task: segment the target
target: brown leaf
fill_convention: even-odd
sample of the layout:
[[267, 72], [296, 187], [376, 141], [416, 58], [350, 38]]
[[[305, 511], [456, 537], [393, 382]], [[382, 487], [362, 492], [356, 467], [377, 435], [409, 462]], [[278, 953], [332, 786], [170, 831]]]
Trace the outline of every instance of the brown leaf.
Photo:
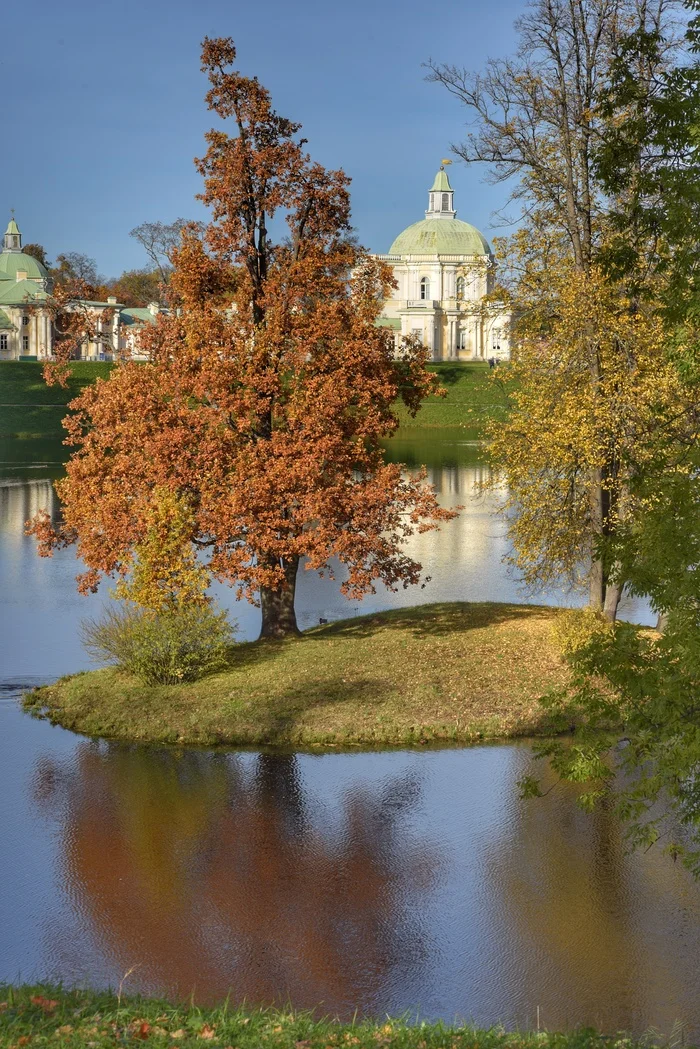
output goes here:
[[42, 996], [33, 996], [29, 999], [31, 1003], [39, 1007], [44, 1011], [48, 1013], [52, 1012], [58, 1007], [58, 1001], [54, 1000], [49, 1000]]

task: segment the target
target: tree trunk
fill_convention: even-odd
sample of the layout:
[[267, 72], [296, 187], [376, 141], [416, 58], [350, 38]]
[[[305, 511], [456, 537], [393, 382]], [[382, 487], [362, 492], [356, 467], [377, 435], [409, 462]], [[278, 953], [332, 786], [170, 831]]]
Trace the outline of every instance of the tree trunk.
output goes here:
[[[603, 532], [604, 507], [603, 503], [602, 472], [596, 468], [592, 473], [589, 494], [589, 499], [591, 530], [591, 539], [594, 543], [596, 538], [601, 536]], [[605, 577], [602, 559], [593, 549], [590, 554], [592, 558], [589, 585], [589, 606], [597, 611], [603, 611], [605, 598]]]
[[623, 586], [617, 582], [613, 584], [608, 584], [605, 589], [604, 612], [605, 618], [610, 622], [615, 622], [618, 608], [622, 593]]
[[299, 634], [295, 611], [295, 598], [296, 582], [299, 559], [295, 557], [284, 561], [285, 584], [282, 588], [275, 590], [265, 587], [261, 587], [260, 594], [262, 613], [262, 619], [261, 638], [282, 638]]

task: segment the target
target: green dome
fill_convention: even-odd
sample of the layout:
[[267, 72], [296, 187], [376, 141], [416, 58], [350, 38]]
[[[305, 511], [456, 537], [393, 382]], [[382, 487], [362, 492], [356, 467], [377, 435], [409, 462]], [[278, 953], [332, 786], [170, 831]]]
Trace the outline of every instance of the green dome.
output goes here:
[[425, 219], [415, 223], [403, 231], [394, 241], [388, 254], [405, 255], [413, 254], [422, 255], [491, 255], [490, 245], [483, 236], [474, 226], [457, 219], [441, 219]]
[[45, 280], [49, 277], [46, 268], [37, 260], [31, 256], [20, 252], [12, 251], [1, 251], [0, 256], [0, 280], [5, 279], [15, 280], [19, 271], [26, 272], [28, 279], [39, 280]]

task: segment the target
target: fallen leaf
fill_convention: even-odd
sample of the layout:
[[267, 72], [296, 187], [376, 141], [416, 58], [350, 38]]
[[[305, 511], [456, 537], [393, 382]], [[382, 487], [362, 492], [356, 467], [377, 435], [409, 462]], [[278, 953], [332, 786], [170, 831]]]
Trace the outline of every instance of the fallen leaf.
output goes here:
[[205, 1024], [201, 1029], [199, 1033], [199, 1037], [203, 1039], [210, 1040], [214, 1038], [215, 1033], [215, 1029], [209, 1025]]
[[139, 1026], [136, 1033], [136, 1037], [144, 1040], [148, 1038], [151, 1032], [151, 1027], [150, 1023], [143, 1021]]
[[54, 1011], [58, 1005], [58, 1001], [54, 1000], [50, 1000], [42, 996], [33, 996], [29, 999], [31, 1003], [39, 1007], [44, 1011], [48, 1013]]
[[180, 1039], [185, 1037], [186, 1033], [184, 1029], [178, 1029], [177, 1031], [171, 1032], [170, 1037], [176, 1039]]

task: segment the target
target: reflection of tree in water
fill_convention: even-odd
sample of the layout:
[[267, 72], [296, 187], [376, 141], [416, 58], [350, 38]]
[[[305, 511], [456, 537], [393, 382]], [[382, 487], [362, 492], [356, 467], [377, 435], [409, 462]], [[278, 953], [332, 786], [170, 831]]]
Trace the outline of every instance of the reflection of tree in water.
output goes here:
[[267, 1002], [290, 1000], [299, 1007], [317, 1006], [343, 1014], [369, 1007], [397, 966], [409, 967], [412, 978], [427, 956], [417, 897], [431, 883], [437, 862], [432, 846], [418, 844], [402, 832], [402, 819], [419, 798], [419, 786], [409, 777], [383, 781], [380, 789], [355, 788], [343, 799], [341, 818], [331, 825], [311, 812], [295, 755], [258, 755], [252, 763], [231, 755], [192, 751], [182, 753], [87, 744], [80, 746], [76, 761], [62, 768], [45, 764], [36, 784], [36, 795], [61, 818], [66, 886], [103, 952], [121, 973], [134, 964], [141, 964], [134, 978], [142, 987], [213, 999], [232, 991], [233, 998]]
[[[623, 829], [610, 804], [603, 804], [588, 815], [575, 802], [575, 786], [556, 783], [552, 772], [538, 767], [544, 789], [554, 788], [545, 798], [520, 802], [513, 798], [517, 809], [508, 820], [508, 833], [491, 849], [488, 875], [493, 897], [499, 901], [500, 938], [505, 945], [503, 982], [516, 982], [522, 1001], [542, 1003], [542, 1021], [551, 1027], [593, 1022], [604, 1029], [620, 1025], [637, 1031], [668, 1017], [669, 1028], [677, 1017], [696, 1010], [695, 991], [691, 984], [693, 948], [688, 951], [688, 967], [677, 964], [669, 939], [669, 925], [678, 919], [665, 911], [665, 901], [682, 895], [682, 887], [657, 884], [659, 878], [684, 876], [659, 854], [646, 860], [639, 854], [627, 863]], [[698, 894], [695, 891], [694, 927], [700, 915]]]

